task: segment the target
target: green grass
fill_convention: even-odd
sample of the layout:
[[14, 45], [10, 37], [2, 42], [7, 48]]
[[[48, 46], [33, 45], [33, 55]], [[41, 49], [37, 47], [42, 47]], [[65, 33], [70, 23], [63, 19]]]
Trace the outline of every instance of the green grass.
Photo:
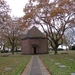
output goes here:
[[[40, 55], [40, 57], [46, 66], [49, 71], [52, 75], [70, 75], [70, 73], [74, 72], [75, 74], [75, 52], [73, 51], [74, 52], [69, 51], [71, 52], [67, 52], [70, 54], [62, 54], [59, 52], [61, 54], [54, 55], [54, 54]], [[57, 65], [54, 64], [57, 63], [58, 62], [62, 65], [68, 66], [65, 68], [61, 68]], [[54, 62], [50, 60], [51, 59], [56, 60]], [[74, 59], [72, 60], [68, 60], [68, 58], [70, 59]]]
[[[4, 56], [6, 55], [2, 56], [4, 55], [0, 56], [0, 75], [20, 75], [20, 74], [28, 62], [30, 58], [31, 57], [26, 55], [22, 55], [18, 54], [20, 55], [14, 55]], [[11, 68], [11, 70], [6, 71], [5, 68]], [[14, 66], [11, 66], [12, 65]]]

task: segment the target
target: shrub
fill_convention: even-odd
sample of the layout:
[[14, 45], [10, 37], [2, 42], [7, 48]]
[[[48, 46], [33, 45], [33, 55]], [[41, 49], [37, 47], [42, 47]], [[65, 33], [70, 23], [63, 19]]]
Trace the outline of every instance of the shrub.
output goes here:
[[65, 49], [59, 48], [58, 47], [58, 51], [61, 51]]
[[5, 50], [1, 50], [1, 53], [8, 53], [8, 51], [7, 50], [3, 51]]
[[73, 47], [72, 45], [72, 50], [75, 50], [75, 44]]

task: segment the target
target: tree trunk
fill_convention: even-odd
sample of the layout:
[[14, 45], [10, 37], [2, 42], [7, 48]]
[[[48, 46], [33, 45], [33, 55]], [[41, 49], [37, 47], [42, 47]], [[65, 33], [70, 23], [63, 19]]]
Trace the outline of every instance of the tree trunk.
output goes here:
[[14, 43], [12, 46], [12, 51], [11, 49], [13, 55], [14, 53]]
[[3, 50], [5, 53], [5, 43], [3, 46]]
[[54, 49], [54, 54], [58, 54], [57, 51], [57, 49]]
[[54, 49], [54, 54], [58, 54], [57, 50], [58, 46], [57, 45]]
[[14, 48], [12, 48], [11, 52], [12, 50], [12, 54], [14, 54]]

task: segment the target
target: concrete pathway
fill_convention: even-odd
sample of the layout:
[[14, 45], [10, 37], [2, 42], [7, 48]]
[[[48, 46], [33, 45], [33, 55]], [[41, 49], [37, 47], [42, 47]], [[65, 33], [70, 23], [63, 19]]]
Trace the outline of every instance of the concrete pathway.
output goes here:
[[36, 56], [33, 57], [33, 62], [32, 63], [30, 75], [42, 75], [39, 64], [38, 59], [38, 57]]
[[28, 64], [24, 70], [21, 75], [50, 75], [46, 68], [42, 62], [39, 58], [39, 56], [37, 55], [33, 55], [31, 59]]

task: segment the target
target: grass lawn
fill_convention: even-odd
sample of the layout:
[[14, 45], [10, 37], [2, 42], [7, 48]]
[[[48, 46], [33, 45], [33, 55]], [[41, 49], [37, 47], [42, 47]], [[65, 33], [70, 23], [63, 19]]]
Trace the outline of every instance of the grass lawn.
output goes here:
[[21, 72], [28, 62], [30, 58], [30, 56], [18, 54], [10, 55], [5, 55], [7, 54], [3, 55], [0, 55], [0, 75], [20, 75]]
[[[75, 51], [68, 51], [68, 54], [65, 54], [66, 50], [65, 52], [61, 52], [62, 51], [58, 52], [59, 54], [54, 55], [56, 54], [54, 54], [40, 55], [40, 57], [46, 66], [49, 71], [52, 75], [70, 75], [70, 73], [75, 73]], [[61, 54], [62, 53], [64, 54]]]

